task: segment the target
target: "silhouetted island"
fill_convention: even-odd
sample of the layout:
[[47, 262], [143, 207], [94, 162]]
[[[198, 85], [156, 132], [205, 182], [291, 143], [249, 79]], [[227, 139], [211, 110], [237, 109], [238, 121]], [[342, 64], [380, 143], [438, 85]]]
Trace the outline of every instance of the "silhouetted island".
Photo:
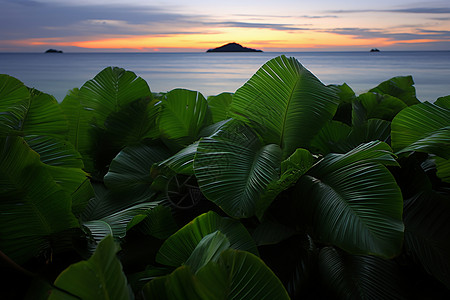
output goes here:
[[233, 42], [222, 46], [212, 49], [207, 50], [206, 52], [262, 52], [264, 51], [245, 47], [237, 43]]
[[369, 51], [371, 52], [380, 52], [380, 50], [376, 48], [374, 48]]
[[46, 53], [63, 53], [63, 51], [62, 50], [48, 49], [48, 50], [44, 52]]

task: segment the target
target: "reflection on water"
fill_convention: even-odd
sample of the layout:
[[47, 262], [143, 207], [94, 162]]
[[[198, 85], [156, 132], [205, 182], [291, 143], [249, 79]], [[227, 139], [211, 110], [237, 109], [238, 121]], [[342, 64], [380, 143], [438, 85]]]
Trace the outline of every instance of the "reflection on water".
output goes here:
[[175, 88], [186, 88], [199, 91], [206, 96], [225, 92], [233, 92], [246, 82], [258, 69], [261, 65], [272, 58], [282, 54], [296, 58], [325, 84], [341, 84], [345, 82], [353, 88], [357, 94], [363, 93], [381, 82], [394, 76], [405, 75], [412, 75], [415, 81], [418, 98], [423, 101], [434, 101], [437, 97], [450, 94], [450, 51], [441, 51], [437, 52], [382, 52], [378, 53], [360, 52], [313, 52], [279, 53], [272, 52], [258, 53], [66, 53], [62, 54], [22, 53], [18, 54], [0, 53], [0, 73], [11, 75], [18, 78], [27, 85], [51, 94], [61, 101], [69, 89], [82, 86], [84, 82], [90, 79], [107, 66], [118, 66], [134, 72], [146, 80], [153, 92], [169, 91]]

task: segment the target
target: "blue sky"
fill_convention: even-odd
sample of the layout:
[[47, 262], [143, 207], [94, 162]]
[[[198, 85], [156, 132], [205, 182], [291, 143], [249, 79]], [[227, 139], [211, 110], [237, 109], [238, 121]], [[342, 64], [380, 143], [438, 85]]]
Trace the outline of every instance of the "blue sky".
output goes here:
[[201, 51], [234, 41], [250, 47], [271, 51], [310, 51], [365, 50], [375, 47], [385, 50], [450, 50], [450, 1], [414, 1], [402, 0], [352, 1], [348, 0], [336, 1], [327, 0], [303, 1], [299, 0], [257, 1], [208, 1], [200, 0], [182, 1], [170, 0], [162, 1], [70, 0], [0, 0], [0, 52], [40, 52], [49, 48], [55, 48], [67, 51], [89, 52], [94, 51]]

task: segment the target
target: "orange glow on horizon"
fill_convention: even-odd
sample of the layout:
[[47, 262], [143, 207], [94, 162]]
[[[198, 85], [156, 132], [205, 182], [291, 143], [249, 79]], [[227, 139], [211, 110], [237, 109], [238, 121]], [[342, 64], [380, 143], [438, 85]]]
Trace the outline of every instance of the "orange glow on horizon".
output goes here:
[[85, 40], [81, 37], [71, 40], [64, 38], [31, 39], [27, 40], [15, 41], [17, 46], [34, 45], [45, 45], [51, 47], [57, 46], [64, 47], [77, 47], [82, 49], [105, 50], [124, 49], [142, 51], [164, 51], [164, 49], [180, 49], [205, 50], [223, 45], [229, 42], [236, 42], [248, 47], [260, 49], [264, 50], [265, 48], [285, 50], [294, 49], [338, 49], [344, 47], [368, 48], [375, 47], [386, 47], [398, 44], [410, 44], [436, 42], [440, 40], [428, 39], [416, 39], [396, 41], [385, 38], [362, 39], [349, 35], [342, 35], [331, 33], [316, 31], [280, 31], [263, 28], [251, 28], [244, 30], [241, 28], [222, 28], [221, 30], [213, 33], [205, 34], [178, 34], [162, 35], [105, 37], [101, 36], [93, 37], [89, 40]]

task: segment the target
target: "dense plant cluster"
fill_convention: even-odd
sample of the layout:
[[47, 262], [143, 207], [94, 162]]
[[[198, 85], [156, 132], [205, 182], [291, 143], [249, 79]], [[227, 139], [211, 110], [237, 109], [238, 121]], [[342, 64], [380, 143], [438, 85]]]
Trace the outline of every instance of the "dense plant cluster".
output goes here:
[[449, 297], [450, 280], [450, 96], [440, 98], [434, 103], [421, 103], [416, 97], [412, 77], [395, 77], [360, 95], [356, 95], [348, 85], [324, 85], [295, 59], [281, 56], [267, 62], [238, 91], [205, 98], [200, 92], [180, 89], [161, 94], [152, 94], [146, 82], [132, 72], [115, 67], [106, 68], [80, 88], [71, 90], [60, 104], [50, 95], [26, 87], [19, 80], [7, 75], [0, 75], [0, 243], [2, 272], [8, 275], [1, 292], [6, 298], [59, 299], [382, 299]]

